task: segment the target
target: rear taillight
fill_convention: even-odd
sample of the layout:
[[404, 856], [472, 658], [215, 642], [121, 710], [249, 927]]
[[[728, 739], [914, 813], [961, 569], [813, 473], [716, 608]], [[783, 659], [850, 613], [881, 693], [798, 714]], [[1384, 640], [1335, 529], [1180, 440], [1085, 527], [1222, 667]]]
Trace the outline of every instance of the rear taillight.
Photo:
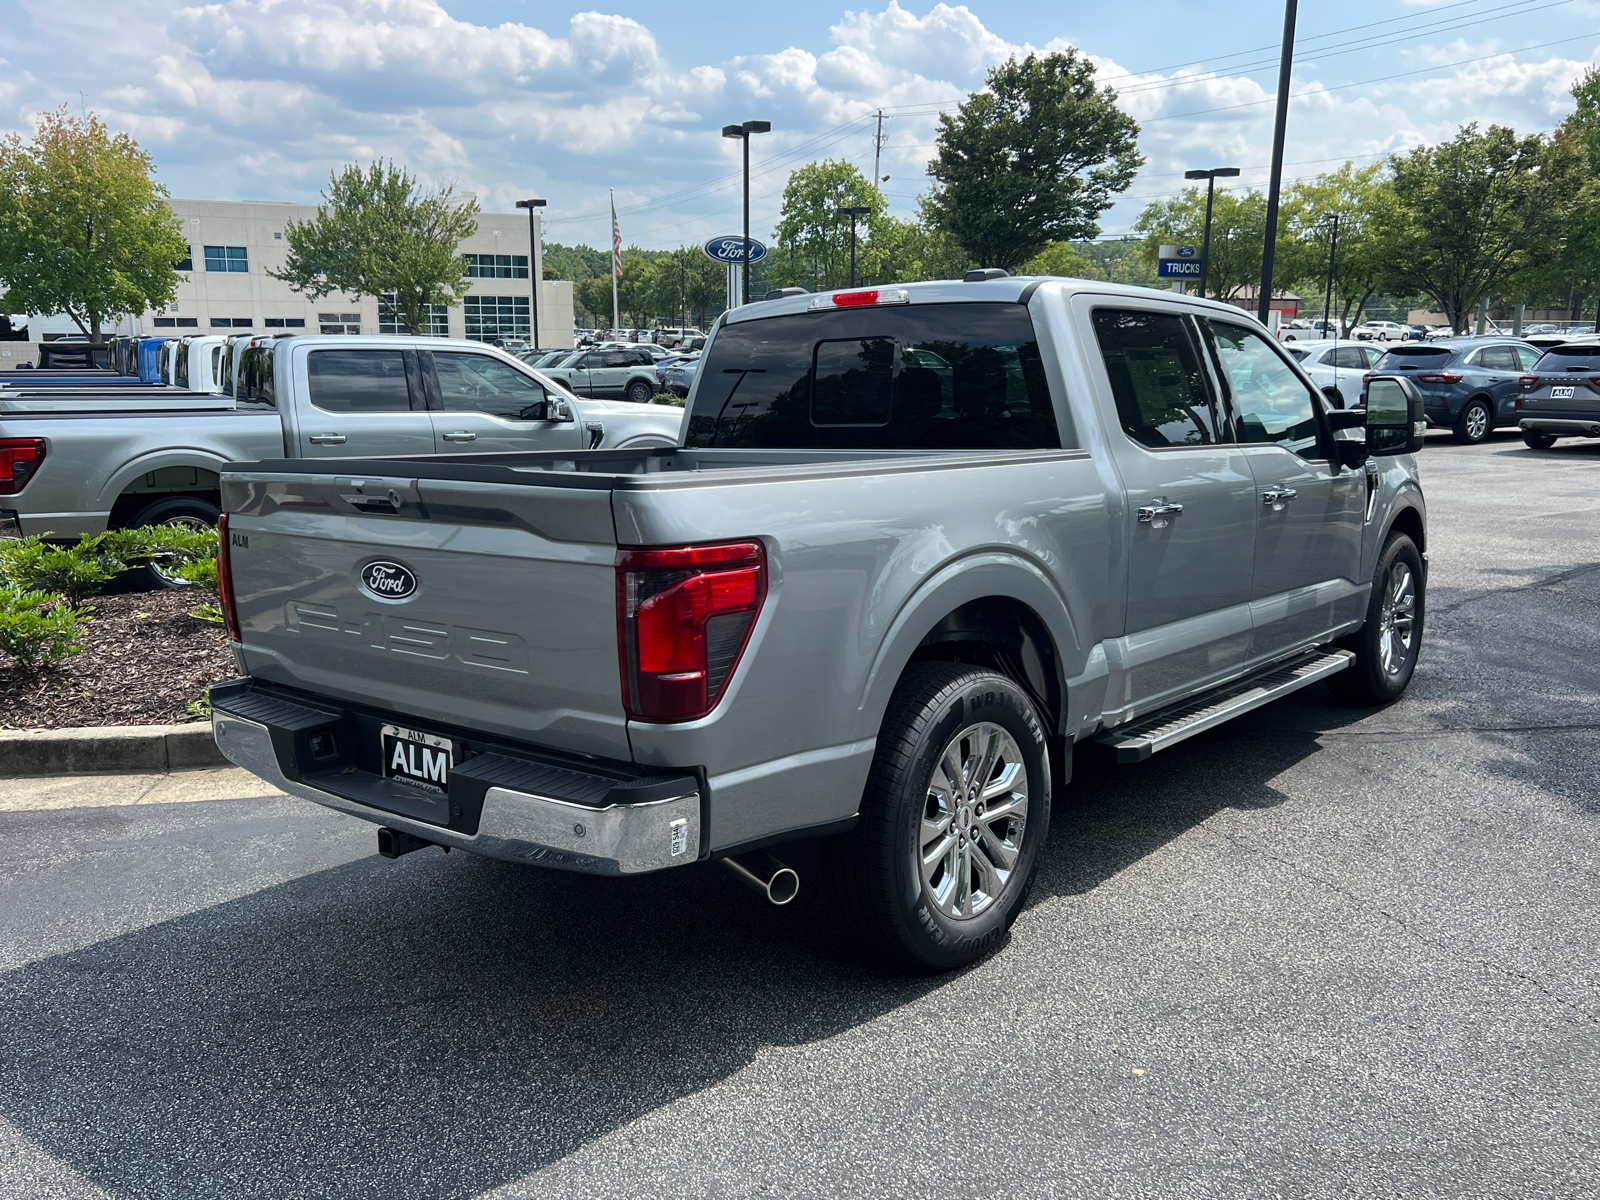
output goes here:
[[13, 495], [19, 493], [36, 473], [46, 454], [46, 443], [41, 439], [0, 439], [0, 495]]
[[1463, 377], [1459, 374], [1439, 372], [1419, 373], [1414, 377], [1418, 382], [1445, 384], [1452, 385], [1461, 382]]
[[1519, 388], [1525, 391], [1533, 388], [1538, 385], [1539, 379], [1538, 375], [1524, 375], [1519, 378]]
[[1367, 383], [1379, 376], [1376, 372], [1369, 372], [1362, 375], [1363, 383]]
[[235, 598], [232, 584], [229, 521], [229, 514], [223, 513], [219, 518], [217, 529], [218, 536], [217, 565], [217, 586], [219, 605], [223, 612], [225, 627], [231, 642], [242, 642]]
[[674, 722], [698, 719], [711, 711], [736, 667], [765, 598], [767, 578], [765, 546], [757, 540], [730, 543], [663, 548], [619, 548], [616, 562], [619, 641], [624, 705], [630, 719], [652, 722]]

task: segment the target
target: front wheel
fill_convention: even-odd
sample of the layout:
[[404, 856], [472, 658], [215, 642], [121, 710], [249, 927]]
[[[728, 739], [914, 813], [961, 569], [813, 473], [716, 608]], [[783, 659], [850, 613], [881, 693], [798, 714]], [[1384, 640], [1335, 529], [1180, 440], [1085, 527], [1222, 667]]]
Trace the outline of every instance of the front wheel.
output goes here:
[[1465, 444], [1478, 444], [1486, 440], [1493, 427], [1493, 417], [1487, 402], [1480, 397], [1469, 402], [1460, 415], [1453, 428], [1453, 436], [1456, 441]]
[[1530, 448], [1538, 450], [1549, 450], [1555, 445], [1557, 440], [1556, 436], [1529, 430], [1522, 432], [1522, 438], [1525, 444]]
[[1426, 580], [1420, 553], [1409, 535], [1393, 532], [1380, 553], [1363, 629], [1340, 641], [1340, 646], [1356, 653], [1351, 666], [1327, 679], [1328, 688], [1343, 702], [1361, 706], [1384, 705], [1397, 700], [1409, 684], [1418, 661], [1424, 625]]
[[899, 682], [882, 725], [856, 829], [822, 844], [825, 869], [846, 916], [879, 955], [914, 970], [947, 970], [970, 963], [996, 946], [1022, 909], [1047, 831], [1050, 813], [1050, 774], [1046, 731], [1029, 697], [1010, 679], [991, 671], [942, 662], [913, 664]]

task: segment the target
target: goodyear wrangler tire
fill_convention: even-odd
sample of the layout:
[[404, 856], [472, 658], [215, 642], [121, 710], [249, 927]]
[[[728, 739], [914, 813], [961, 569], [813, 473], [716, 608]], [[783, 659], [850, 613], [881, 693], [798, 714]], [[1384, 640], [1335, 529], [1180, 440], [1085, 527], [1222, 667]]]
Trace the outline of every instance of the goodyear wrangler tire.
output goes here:
[[824, 861], [845, 915], [876, 953], [900, 965], [921, 970], [948, 970], [976, 960], [998, 944], [1024, 906], [1051, 816], [1048, 735], [1030, 699], [1014, 682], [996, 672], [948, 663], [921, 663], [909, 668], [894, 693], [881, 729], [856, 829], [823, 845]]

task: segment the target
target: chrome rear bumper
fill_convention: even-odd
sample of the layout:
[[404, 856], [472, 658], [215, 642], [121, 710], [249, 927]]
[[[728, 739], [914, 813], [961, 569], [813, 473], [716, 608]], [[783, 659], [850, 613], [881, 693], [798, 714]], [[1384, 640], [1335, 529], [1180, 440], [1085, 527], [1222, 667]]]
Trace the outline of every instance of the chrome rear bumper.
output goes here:
[[624, 875], [654, 871], [697, 861], [701, 842], [699, 791], [636, 803], [597, 806], [501, 786], [488, 787], [475, 833], [465, 833], [374, 807], [288, 777], [282, 769], [267, 725], [214, 708], [213, 729], [218, 748], [230, 760], [286, 792], [339, 811], [441, 845], [454, 847], [489, 857], [599, 875]]

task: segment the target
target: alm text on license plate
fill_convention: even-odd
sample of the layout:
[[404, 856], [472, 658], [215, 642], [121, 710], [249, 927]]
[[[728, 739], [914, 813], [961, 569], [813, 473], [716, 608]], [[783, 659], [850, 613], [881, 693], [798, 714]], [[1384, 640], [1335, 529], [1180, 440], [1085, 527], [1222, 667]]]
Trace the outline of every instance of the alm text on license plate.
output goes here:
[[1575, 386], [1553, 386], [1551, 390], [1551, 397], [1569, 399], [1575, 397]]
[[453, 745], [450, 739], [392, 725], [383, 725], [380, 729], [385, 777], [432, 792], [443, 794], [447, 791], [449, 771], [453, 764]]

